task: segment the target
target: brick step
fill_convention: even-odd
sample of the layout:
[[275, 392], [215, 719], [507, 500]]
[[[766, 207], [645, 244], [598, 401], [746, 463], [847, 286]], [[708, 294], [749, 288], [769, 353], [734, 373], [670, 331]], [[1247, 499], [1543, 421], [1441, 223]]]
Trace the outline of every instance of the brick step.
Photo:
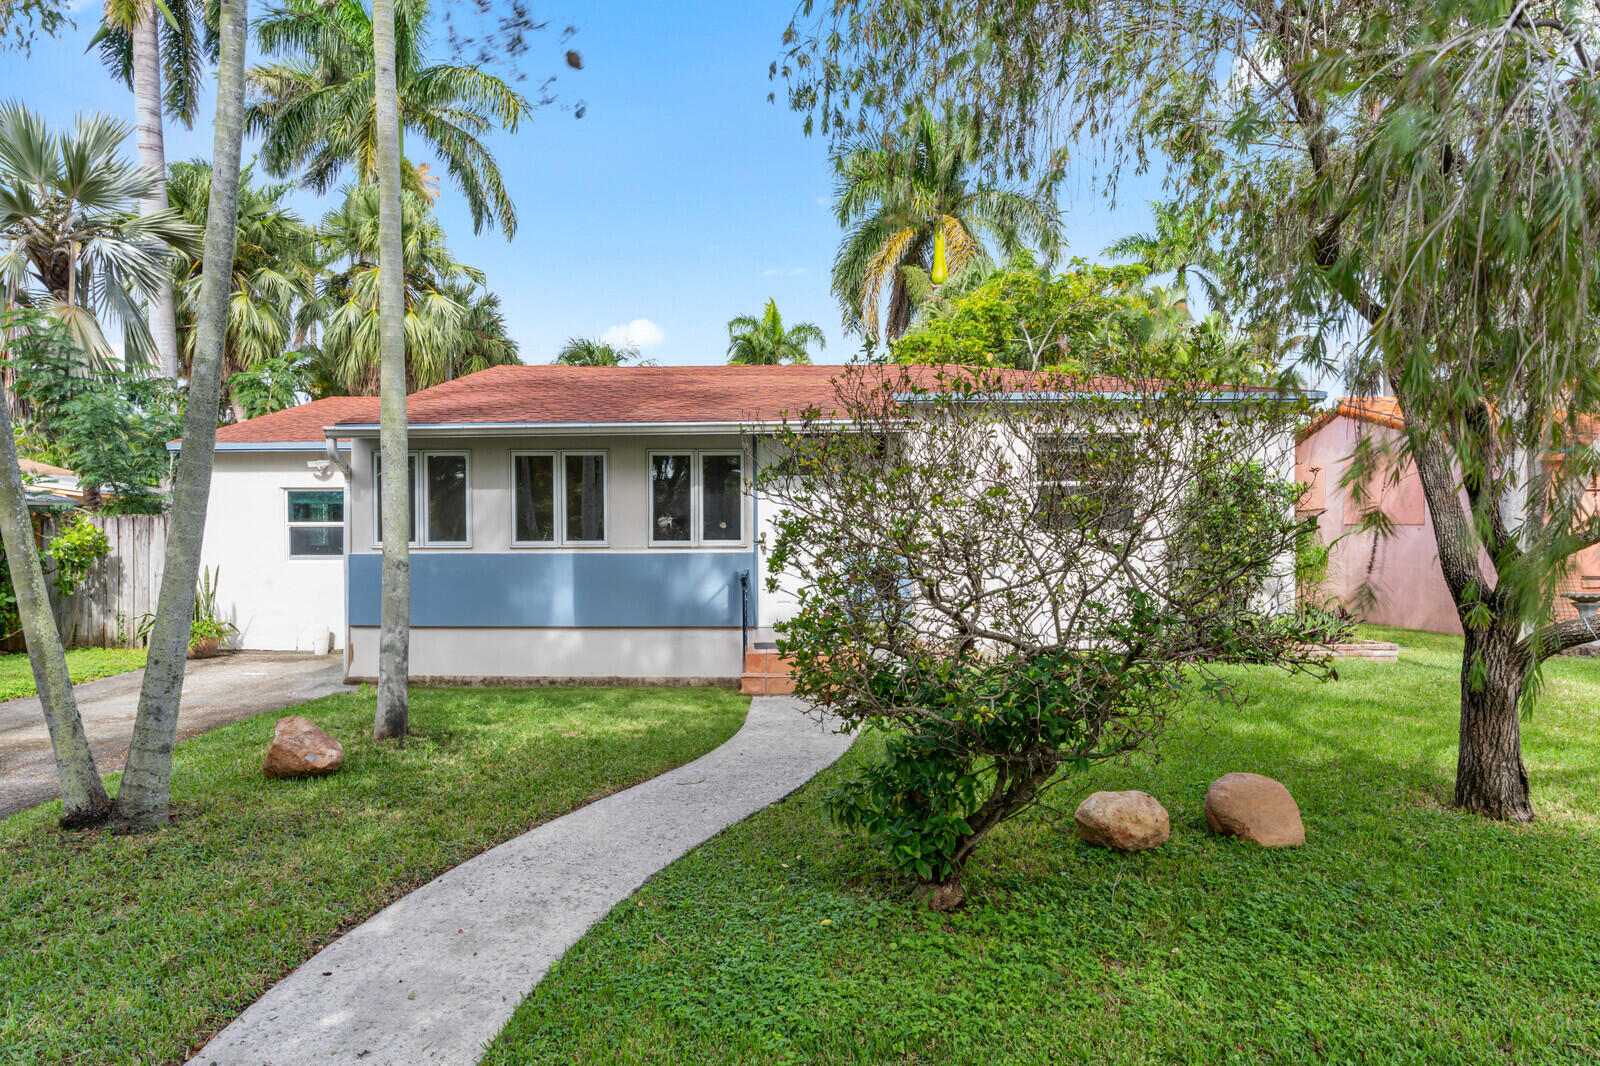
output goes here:
[[787, 675], [790, 670], [790, 661], [774, 650], [765, 650], [756, 648], [746, 651], [745, 656], [744, 672], [748, 674]]
[[778, 674], [747, 672], [741, 676], [740, 690], [743, 695], [787, 695], [793, 693], [795, 684], [793, 678], [786, 673]]

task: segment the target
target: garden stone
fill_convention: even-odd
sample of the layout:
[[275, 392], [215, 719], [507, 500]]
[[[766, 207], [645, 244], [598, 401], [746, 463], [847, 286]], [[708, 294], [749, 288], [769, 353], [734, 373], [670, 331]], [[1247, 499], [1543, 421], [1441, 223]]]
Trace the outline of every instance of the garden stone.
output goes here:
[[1305, 832], [1297, 805], [1285, 786], [1273, 779], [1253, 773], [1236, 772], [1225, 775], [1212, 784], [1205, 797], [1204, 807], [1207, 824], [1212, 831], [1269, 847], [1297, 846], [1305, 843]]
[[1139, 851], [1157, 847], [1167, 842], [1170, 835], [1169, 814], [1155, 798], [1142, 791], [1101, 791], [1091, 794], [1076, 808], [1075, 817], [1079, 838], [1092, 845], [1122, 851]]
[[262, 765], [262, 773], [268, 778], [302, 777], [329, 774], [342, 767], [344, 755], [341, 745], [313, 722], [303, 716], [286, 716], [278, 720], [275, 726], [273, 740]]

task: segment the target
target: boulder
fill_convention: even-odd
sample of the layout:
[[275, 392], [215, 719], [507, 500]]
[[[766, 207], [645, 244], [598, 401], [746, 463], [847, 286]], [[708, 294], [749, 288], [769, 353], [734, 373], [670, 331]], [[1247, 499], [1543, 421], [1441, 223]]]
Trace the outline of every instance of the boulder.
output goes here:
[[1168, 813], [1160, 803], [1147, 793], [1136, 791], [1096, 791], [1081, 802], [1075, 813], [1078, 835], [1089, 844], [1124, 851], [1138, 851], [1157, 847], [1167, 842], [1171, 833]]
[[344, 756], [342, 747], [338, 742], [309, 719], [299, 716], [288, 716], [279, 719], [275, 726], [273, 740], [262, 765], [262, 773], [269, 778], [301, 777], [331, 774], [342, 765]]
[[1305, 843], [1305, 832], [1298, 807], [1288, 789], [1276, 780], [1253, 773], [1236, 772], [1224, 775], [1212, 784], [1205, 797], [1204, 808], [1207, 823], [1212, 831], [1269, 847], [1296, 846]]

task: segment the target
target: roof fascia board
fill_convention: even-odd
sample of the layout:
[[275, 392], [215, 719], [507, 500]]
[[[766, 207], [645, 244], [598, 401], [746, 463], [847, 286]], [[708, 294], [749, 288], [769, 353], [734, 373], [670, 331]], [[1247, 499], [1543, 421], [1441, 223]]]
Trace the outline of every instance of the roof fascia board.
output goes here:
[[[794, 424], [776, 420], [746, 422], [668, 422], [578, 423], [489, 422], [473, 423], [414, 423], [407, 426], [408, 435], [425, 435], [441, 437], [524, 436], [572, 436], [601, 434], [623, 436], [656, 435], [733, 434], [777, 428]], [[356, 438], [370, 438], [380, 435], [379, 424], [343, 424], [325, 428], [325, 434]], [[848, 419], [820, 420], [821, 424], [848, 424]]]

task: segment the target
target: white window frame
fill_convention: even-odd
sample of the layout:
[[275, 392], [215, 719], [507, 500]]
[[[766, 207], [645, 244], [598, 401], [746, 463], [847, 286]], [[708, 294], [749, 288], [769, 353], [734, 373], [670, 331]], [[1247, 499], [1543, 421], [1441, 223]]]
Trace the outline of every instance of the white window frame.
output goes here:
[[[653, 548], [682, 549], [708, 548], [718, 550], [747, 548], [749, 544], [749, 508], [746, 499], [751, 482], [749, 474], [750, 460], [743, 449], [687, 449], [661, 448], [647, 451], [646, 478], [646, 518], [648, 529], [648, 545]], [[659, 456], [689, 456], [691, 460], [691, 508], [690, 521], [691, 537], [686, 540], [657, 540], [655, 534], [652, 484], [654, 457]], [[704, 487], [703, 460], [708, 457], [735, 456], [740, 458], [739, 535], [737, 539], [709, 540], [703, 537], [703, 515]]]
[[[342, 488], [336, 489], [319, 486], [286, 486], [282, 489], [285, 521], [285, 558], [294, 561], [326, 561], [341, 559], [349, 551], [349, 534], [347, 521], [349, 509], [348, 493]], [[290, 494], [295, 492], [337, 493], [341, 498], [343, 517], [337, 522], [295, 522], [290, 517]], [[335, 555], [311, 554], [297, 554], [293, 551], [292, 531], [296, 528], [337, 528], [341, 530], [341, 551]]]
[[[610, 503], [610, 491], [613, 470], [609, 450], [604, 448], [580, 448], [564, 450], [544, 449], [520, 449], [511, 451], [509, 459], [510, 547], [526, 549], [587, 548], [601, 549], [609, 547], [612, 522]], [[516, 459], [521, 456], [549, 456], [553, 458], [554, 472], [554, 539], [545, 541], [516, 541]], [[601, 491], [602, 521], [606, 536], [600, 540], [576, 540], [568, 538], [566, 526], [566, 458], [570, 457], [597, 456], [602, 457], [604, 473]]]
[[[410, 547], [446, 549], [471, 549], [473, 545], [473, 497], [472, 454], [470, 450], [408, 451], [408, 458], [415, 460], [414, 483], [413, 488], [416, 504], [415, 522], [417, 538], [410, 541]], [[462, 541], [433, 541], [427, 537], [427, 515], [428, 507], [426, 470], [428, 459], [436, 456], [456, 456], [464, 458], [466, 463], [465, 490], [465, 515], [466, 539]], [[372, 468], [373, 508], [372, 547], [382, 548], [382, 503], [378, 489], [378, 476], [381, 465], [381, 456], [374, 450]]]

